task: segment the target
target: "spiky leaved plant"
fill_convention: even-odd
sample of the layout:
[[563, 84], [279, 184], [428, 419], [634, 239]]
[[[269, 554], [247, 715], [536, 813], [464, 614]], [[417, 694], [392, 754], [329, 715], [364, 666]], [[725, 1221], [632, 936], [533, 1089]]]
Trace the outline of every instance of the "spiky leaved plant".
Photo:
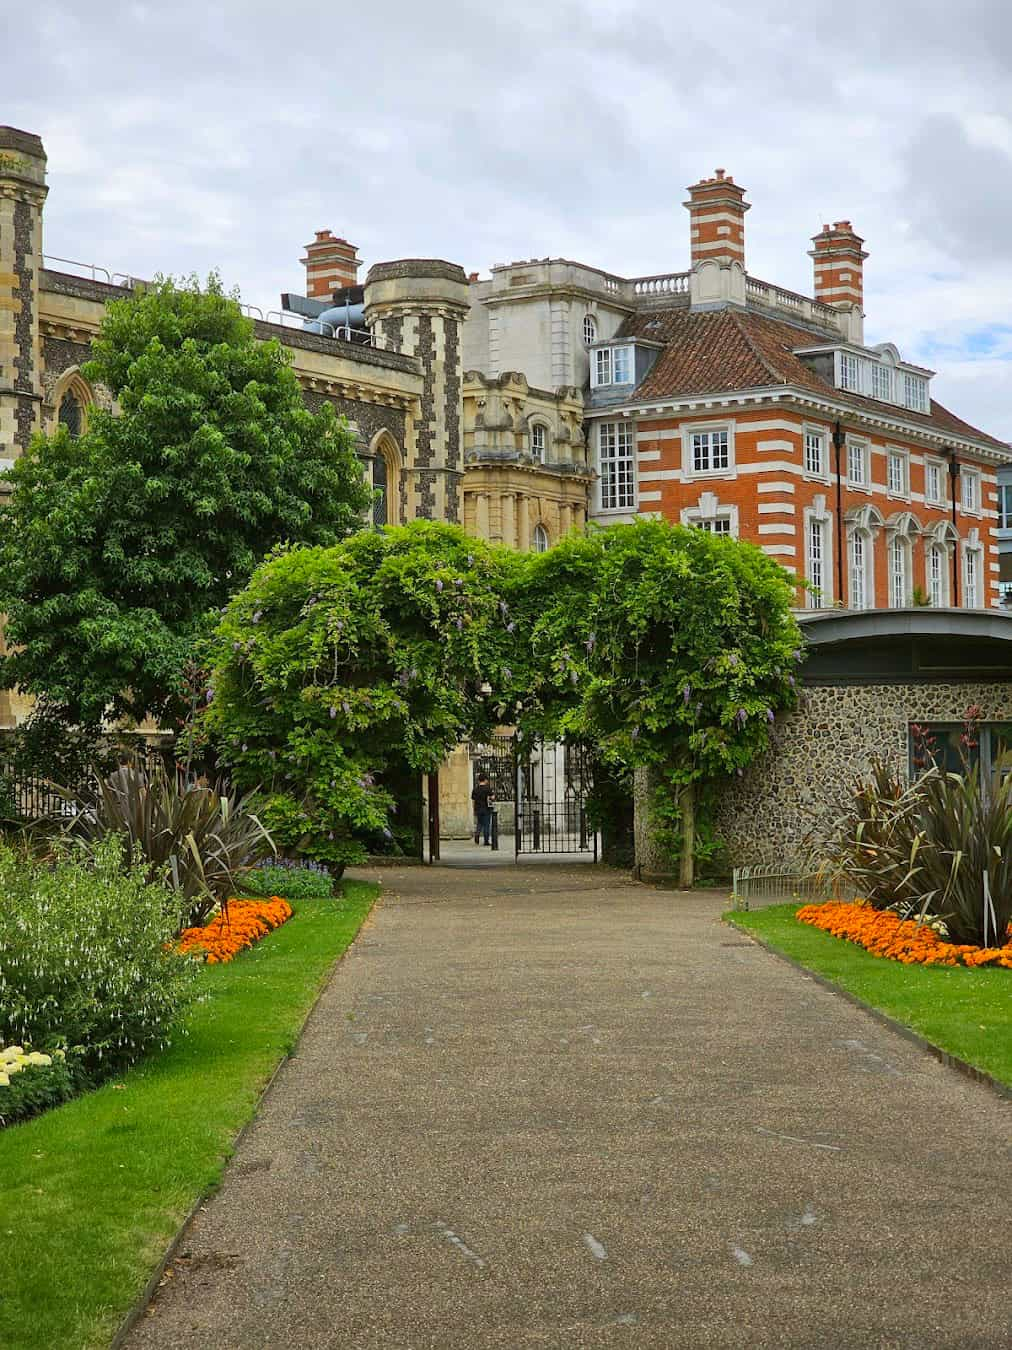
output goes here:
[[186, 901], [185, 927], [201, 923], [217, 905], [225, 906], [244, 875], [275, 849], [271, 837], [252, 808], [251, 795], [237, 797], [227, 785], [188, 781], [158, 765], [149, 771], [131, 759], [110, 774], [96, 773], [90, 786], [79, 793], [59, 788], [61, 796], [69, 803], [74, 814], [66, 826], [67, 833], [90, 850], [111, 833], [121, 836], [128, 845], [127, 856], [146, 859], [152, 879], [163, 877]]

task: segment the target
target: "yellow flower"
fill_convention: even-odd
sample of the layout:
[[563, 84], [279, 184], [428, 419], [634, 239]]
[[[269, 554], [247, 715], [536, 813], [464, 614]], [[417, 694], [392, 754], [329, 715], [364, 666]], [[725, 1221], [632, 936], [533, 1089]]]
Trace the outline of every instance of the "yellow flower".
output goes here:
[[49, 1055], [38, 1052], [33, 1052], [27, 1056], [27, 1062], [32, 1065], [37, 1066], [48, 1066], [52, 1064], [52, 1059]]
[[8, 1086], [10, 1082], [9, 1075], [5, 1072], [0, 1071], [0, 1086]]

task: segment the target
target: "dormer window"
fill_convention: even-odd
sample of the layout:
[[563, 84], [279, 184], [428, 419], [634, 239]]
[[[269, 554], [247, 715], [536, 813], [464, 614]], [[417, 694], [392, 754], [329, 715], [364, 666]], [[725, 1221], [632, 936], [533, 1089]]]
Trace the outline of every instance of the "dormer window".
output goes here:
[[854, 392], [861, 392], [861, 362], [856, 355], [846, 352], [840, 352], [840, 387]]
[[928, 388], [927, 379], [905, 372], [904, 379], [904, 403], [907, 408], [920, 412], [929, 412]]
[[889, 402], [893, 401], [893, 376], [892, 369], [887, 365], [877, 362], [871, 364], [871, 396], [877, 400]]
[[631, 384], [633, 379], [633, 363], [631, 346], [616, 346], [597, 349], [594, 354], [594, 387]]

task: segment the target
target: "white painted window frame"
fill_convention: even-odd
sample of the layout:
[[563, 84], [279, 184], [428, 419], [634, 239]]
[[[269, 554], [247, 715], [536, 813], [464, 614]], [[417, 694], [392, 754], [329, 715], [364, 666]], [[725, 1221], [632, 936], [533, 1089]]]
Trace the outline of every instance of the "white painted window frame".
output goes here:
[[[980, 471], [961, 465], [960, 472], [960, 510], [962, 514], [978, 517], [981, 515], [982, 487]], [[967, 504], [967, 484], [972, 485], [973, 504]]]
[[[599, 512], [611, 514], [625, 514], [636, 511], [638, 500], [638, 479], [636, 461], [636, 427], [632, 419], [617, 419], [613, 421], [598, 421], [596, 435], [598, 480], [597, 487], [597, 507]], [[606, 481], [604, 447], [605, 431], [614, 427], [616, 451], [621, 433], [628, 437], [628, 451], [612, 457], [609, 462], [617, 464], [628, 460], [631, 470], [631, 504], [604, 505], [604, 489]]]
[[[591, 365], [592, 387], [601, 388], [616, 385], [626, 386], [635, 383], [635, 359], [634, 348], [631, 344], [617, 343], [609, 346], [594, 349]], [[616, 376], [620, 358], [627, 362], [628, 379], [619, 380]], [[602, 368], [606, 368], [606, 378], [601, 377]]]
[[597, 319], [593, 314], [588, 313], [583, 316], [582, 327], [583, 340], [586, 347], [591, 347], [598, 339]]
[[[870, 471], [871, 448], [868, 441], [857, 438], [848, 437], [846, 444], [846, 484], [848, 488], [867, 492], [871, 492]], [[860, 452], [860, 457], [863, 468], [861, 479], [855, 479], [852, 474], [852, 454], [855, 450]]]
[[[927, 592], [932, 606], [936, 608], [945, 607], [949, 604], [949, 555], [945, 546], [936, 540], [932, 540], [927, 543], [926, 554], [926, 572]], [[934, 566], [937, 560], [939, 570], [937, 578], [934, 574]]]
[[[803, 456], [802, 467], [803, 477], [809, 480], [820, 482], [830, 482], [829, 455], [829, 436], [826, 428], [805, 423], [802, 430], [802, 438]], [[819, 439], [820, 445], [820, 455], [821, 471], [816, 471], [809, 468], [808, 455], [808, 442], [810, 437]]]
[[[849, 531], [847, 539], [848, 561], [847, 573], [848, 577], [848, 606], [853, 609], [866, 610], [875, 608], [874, 547], [874, 537], [870, 531], [858, 525]], [[855, 563], [855, 541], [861, 544], [862, 564], [862, 604], [855, 606], [853, 602], [856, 570]]]
[[[733, 420], [702, 422], [682, 425], [682, 460], [683, 478], [696, 480], [733, 478], [737, 476], [735, 453], [735, 425]], [[723, 468], [698, 470], [694, 468], [693, 437], [702, 434], [719, 434], [726, 433], [727, 439], [727, 466]]]
[[[925, 503], [935, 505], [945, 505], [947, 500], [945, 487], [947, 466], [944, 461], [926, 456], [924, 461], [925, 467], [924, 492]], [[930, 477], [929, 469], [937, 469], [939, 490], [937, 495], [933, 495], [929, 490]]]
[[714, 492], [705, 491], [700, 494], [697, 505], [683, 508], [680, 513], [680, 523], [686, 526], [706, 528], [710, 522], [720, 519], [729, 521], [729, 530], [723, 537], [739, 538], [739, 511], [736, 505], [721, 503]]
[[[886, 473], [887, 493], [889, 497], [906, 501], [910, 501], [910, 453], [901, 447], [886, 445]], [[892, 467], [898, 460], [900, 467], [900, 486], [896, 489], [892, 484]]]

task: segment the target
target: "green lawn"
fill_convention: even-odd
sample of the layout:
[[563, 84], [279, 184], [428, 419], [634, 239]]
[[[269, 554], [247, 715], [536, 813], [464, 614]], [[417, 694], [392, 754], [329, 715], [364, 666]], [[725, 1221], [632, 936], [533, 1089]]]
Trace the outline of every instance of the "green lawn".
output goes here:
[[203, 968], [199, 999], [187, 1019], [187, 1035], [178, 1037], [171, 1047], [95, 1091], [31, 1121], [0, 1132], [0, 1346], [28, 1350], [106, 1347], [195, 1201], [218, 1183], [238, 1130], [251, 1118], [265, 1083], [295, 1041], [309, 1009], [334, 962], [351, 942], [376, 899], [377, 885], [345, 881], [343, 901], [302, 900], [291, 920], [231, 963]]
[[798, 904], [788, 904], [747, 912], [734, 911], [723, 916], [815, 972], [826, 977], [866, 1003], [915, 1030], [933, 1044], [966, 1061], [1003, 1082], [1012, 1085], [1012, 971], [995, 968], [936, 968], [905, 964], [872, 955], [860, 947], [795, 920]]

